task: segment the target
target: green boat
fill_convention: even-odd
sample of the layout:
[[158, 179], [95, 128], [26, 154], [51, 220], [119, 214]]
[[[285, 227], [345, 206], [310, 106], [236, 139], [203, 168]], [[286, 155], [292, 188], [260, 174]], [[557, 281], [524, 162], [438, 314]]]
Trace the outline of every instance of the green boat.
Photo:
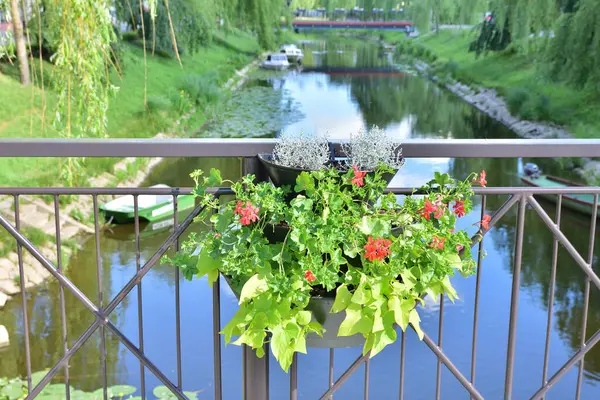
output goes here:
[[[140, 220], [146, 220], [150, 222], [160, 221], [169, 217], [173, 217], [174, 212], [173, 195], [140, 195], [138, 198], [138, 212]], [[135, 217], [134, 206], [134, 198], [131, 194], [117, 198], [98, 207], [104, 214], [106, 220], [114, 223], [121, 224], [133, 222]], [[177, 198], [178, 211], [192, 208], [195, 204], [194, 196], [190, 195], [179, 195]], [[169, 186], [160, 184], [150, 187], [154, 188], [169, 188]]]
[[[561, 178], [548, 175], [540, 175], [534, 174], [529, 176], [525, 176], [520, 179], [529, 186], [540, 187], [584, 187], [584, 185]], [[562, 194], [563, 201], [563, 205], [568, 208], [591, 216], [594, 208], [594, 194]], [[556, 202], [558, 197], [557, 195], [539, 195], [544, 198]], [[600, 206], [598, 206], [598, 217], [600, 217]]]

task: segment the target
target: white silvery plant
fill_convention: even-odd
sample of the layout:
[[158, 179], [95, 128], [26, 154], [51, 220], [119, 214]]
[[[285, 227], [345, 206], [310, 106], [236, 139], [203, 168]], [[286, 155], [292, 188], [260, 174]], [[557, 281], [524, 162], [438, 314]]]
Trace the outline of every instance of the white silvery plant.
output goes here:
[[374, 171], [381, 163], [395, 169], [399, 169], [403, 166], [404, 162], [402, 155], [401, 143], [388, 136], [384, 130], [374, 125], [370, 130], [361, 129], [357, 134], [352, 134], [348, 143], [342, 144], [342, 148], [347, 157], [347, 164], [350, 166], [355, 166], [362, 171]]
[[273, 151], [273, 161], [278, 164], [283, 166], [308, 170], [318, 170], [325, 167], [330, 160], [329, 144], [326, 136], [320, 135], [312, 135], [303, 133], [297, 134], [285, 133], [280, 137]]

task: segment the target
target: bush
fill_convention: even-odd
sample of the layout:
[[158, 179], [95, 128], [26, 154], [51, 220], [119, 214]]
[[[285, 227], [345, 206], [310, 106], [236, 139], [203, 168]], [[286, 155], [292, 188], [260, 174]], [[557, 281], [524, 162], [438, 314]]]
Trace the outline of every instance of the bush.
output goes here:
[[534, 105], [535, 115], [535, 119], [540, 120], [549, 120], [551, 112], [550, 111], [550, 98], [545, 95], [538, 96]]
[[509, 91], [507, 98], [507, 103], [509, 111], [514, 115], [520, 115], [523, 117], [522, 113], [526, 111], [524, 107], [529, 101], [530, 97], [529, 92], [523, 88], [516, 88]]
[[445, 72], [451, 76], [454, 77], [456, 77], [459, 70], [459, 64], [453, 61], [449, 61], [445, 64], [444, 68]]
[[128, 42], [132, 42], [136, 41], [139, 37], [139, 35], [137, 31], [129, 31], [131, 32], [126, 32], [122, 33], [122, 40]]
[[193, 107], [193, 102], [189, 93], [187, 94], [185, 90], [181, 90], [177, 91], [173, 90], [169, 92], [169, 97], [172, 108], [180, 115], [182, 115], [189, 111]]
[[147, 100], [147, 111], [152, 114], [168, 111], [171, 106], [171, 101], [167, 98], [163, 96], [158, 95], [154, 96], [149, 96]]
[[203, 75], [191, 74], [185, 75], [179, 85], [178, 89], [183, 91], [189, 95], [189, 99], [195, 104], [201, 106], [216, 102], [219, 98], [220, 93], [217, 85], [218, 79], [217, 75], [214, 73], [208, 73]]

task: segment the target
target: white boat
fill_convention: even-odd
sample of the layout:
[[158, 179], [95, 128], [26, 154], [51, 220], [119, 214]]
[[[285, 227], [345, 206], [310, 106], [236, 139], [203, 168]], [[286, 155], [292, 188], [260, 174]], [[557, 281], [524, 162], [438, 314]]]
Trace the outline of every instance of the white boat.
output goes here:
[[279, 50], [280, 53], [285, 54], [290, 62], [295, 63], [301, 64], [304, 56], [302, 50], [297, 47], [296, 45], [292, 44], [286, 44], [282, 46], [281, 46]]
[[289, 68], [291, 64], [290, 64], [286, 55], [281, 53], [273, 53], [268, 55], [265, 61], [261, 65], [262, 68], [269, 69], [280, 70]]

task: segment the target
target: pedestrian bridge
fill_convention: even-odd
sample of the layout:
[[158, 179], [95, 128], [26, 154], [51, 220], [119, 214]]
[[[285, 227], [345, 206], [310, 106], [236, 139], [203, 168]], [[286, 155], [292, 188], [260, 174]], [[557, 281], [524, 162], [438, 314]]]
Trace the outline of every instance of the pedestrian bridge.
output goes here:
[[308, 30], [356, 29], [375, 30], [381, 30], [402, 31], [409, 32], [413, 30], [413, 23], [409, 21], [329, 21], [312, 21], [299, 20], [291, 22], [295, 31]]

